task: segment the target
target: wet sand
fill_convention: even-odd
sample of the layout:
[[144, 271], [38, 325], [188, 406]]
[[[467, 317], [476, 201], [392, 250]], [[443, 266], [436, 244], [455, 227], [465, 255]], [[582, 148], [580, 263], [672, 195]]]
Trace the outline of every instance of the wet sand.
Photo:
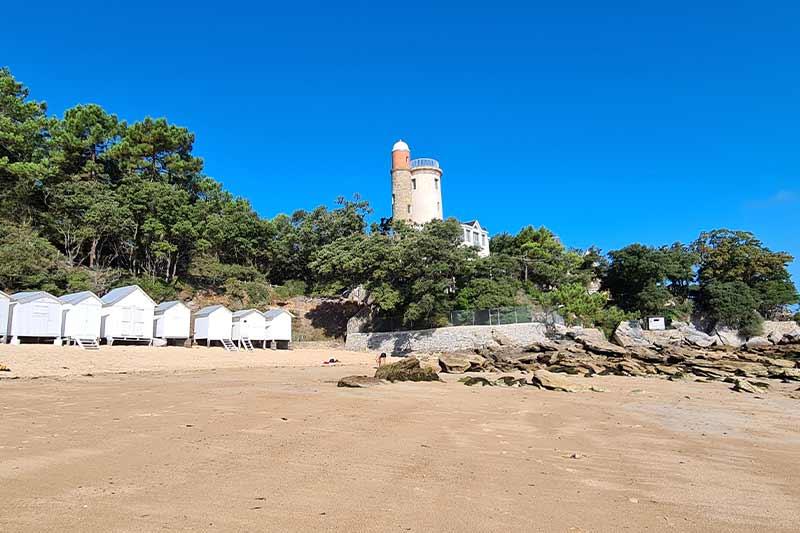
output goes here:
[[[168, 348], [168, 363], [152, 361], [162, 349], [112, 348], [90, 356], [39, 352], [0, 346], [0, 361], [14, 368], [21, 379], [0, 379], [0, 531], [487, 531], [796, 531], [800, 520], [800, 403], [774, 390], [759, 398], [729, 391], [727, 384], [616, 377], [574, 378], [576, 382], [603, 388], [606, 392], [557, 393], [528, 388], [470, 388], [456, 382], [459, 376], [444, 375], [445, 383], [403, 383], [364, 389], [339, 389], [335, 381], [343, 375], [371, 373], [372, 355], [320, 350], [243, 354]], [[348, 364], [328, 369], [318, 364], [329, 353]]]

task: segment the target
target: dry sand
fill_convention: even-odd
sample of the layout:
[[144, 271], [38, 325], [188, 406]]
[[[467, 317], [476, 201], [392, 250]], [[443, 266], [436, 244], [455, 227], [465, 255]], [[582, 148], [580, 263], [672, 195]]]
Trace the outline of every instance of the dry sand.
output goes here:
[[[414, 531], [797, 531], [800, 525], [800, 402], [773, 390], [760, 398], [728, 391], [728, 384], [676, 382], [623, 377], [575, 378], [607, 392], [556, 393], [529, 388], [470, 388], [456, 382], [458, 376], [444, 375], [445, 383], [393, 384], [367, 389], [339, 389], [334, 382], [343, 375], [371, 372], [372, 355], [325, 350], [231, 354], [219, 350], [108, 347], [95, 354], [49, 347], [1, 347], [0, 358], [20, 379], [0, 379], [0, 531]], [[332, 355], [348, 364], [326, 369], [318, 363]]]

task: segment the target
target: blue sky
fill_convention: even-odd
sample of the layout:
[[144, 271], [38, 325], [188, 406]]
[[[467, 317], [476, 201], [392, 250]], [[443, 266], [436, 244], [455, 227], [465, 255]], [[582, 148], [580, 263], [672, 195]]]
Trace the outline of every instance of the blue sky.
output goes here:
[[[128, 121], [160, 115], [197, 133], [196, 153], [205, 159], [207, 173], [238, 195], [246, 196], [264, 217], [333, 202], [337, 196], [359, 193], [374, 205], [376, 218], [390, 215], [389, 150], [399, 137], [410, 143], [413, 157], [436, 157], [443, 166], [444, 215], [465, 219], [478, 218], [491, 232], [516, 231], [528, 224], [548, 226], [570, 246], [614, 249], [632, 242], [659, 244], [692, 240], [700, 231], [720, 227], [752, 230], [770, 246], [800, 256], [800, 45], [800, 3], [796, 2], [574, 2], [497, 2], [486, 3], [456, 2], [225, 2], [115, 2], [6, 4], [0, 40], [0, 60], [57, 114], [78, 103], [97, 103]], [[800, 281], [800, 261], [791, 270]]]

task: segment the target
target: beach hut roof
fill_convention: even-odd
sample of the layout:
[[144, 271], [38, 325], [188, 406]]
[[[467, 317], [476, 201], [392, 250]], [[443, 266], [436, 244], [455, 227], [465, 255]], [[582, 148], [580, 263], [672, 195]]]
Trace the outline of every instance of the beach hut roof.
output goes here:
[[218, 305], [213, 305], [205, 307], [201, 309], [196, 313], [195, 312], [195, 317], [206, 317], [219, 309], [227, 309], [223, 305], [217, 304]]
[[131, 285], [129, 286], [119, 287], [112, 290], [103, 296], [101, 300], [104, 306], [110, 306], [120, 301], [137, 290], [142, 292], [153, 305], [155, 305], [155, 303], [146, 292], [141, 289], [138, 285]]
[[53, 300], [60, 303], [60, 301], [56, 297], [49, 293], [44, 291], [24, 291], [13, 294], [10, 298], [13, 302], [22, 304], [44, 298]]
[[63, 304], [68, 304], [75, 305], [87, 299], [93, 298], [99, 302], [100, 300], [93, 292], [89, 291], [82, 291], [80, 292], [74, 293], [61, 296], [59, 299]]
[[292, 317], [296, 317], [292, 313], [284, 309], [280, 308], [271, 309], [262, 314], [269, 320], [270, 320], [278, 316], [283, 313], [289, 314]]
[[233, 314], [233, 318], [236, 319], [240, 319], [248, 315], [255, 313], [256, 313], [263, 316], [265, 315], [259, 311], [255, 309], [245, 309], [247, 310], [242, 310], [234, 312]]
[[181, 306], [187, 307], [183, 302], [176, 300], [170, 301], [160, 303], [156, 306], [155, 313], [161, 314], [170, 309], [178, 305], [183, 305]]

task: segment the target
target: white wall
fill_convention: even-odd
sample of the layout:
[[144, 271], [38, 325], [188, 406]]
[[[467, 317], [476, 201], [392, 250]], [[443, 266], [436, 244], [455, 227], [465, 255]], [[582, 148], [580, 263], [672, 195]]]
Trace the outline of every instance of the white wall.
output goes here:
[[[432, 169], [423, 168], [412, 170], [412, 189], [411, 193], [412, 207], [411, 217], [412, 221], [419, 224], [423, 224], [434, 219], [442, 219], [442, 205], [441, 182], [440, 173]], [[416, 182], [416, 188], [414, 188], [414, 182]], [[437, 179], [438, 180], [438, 188], [436, 184]]]
[[282, 313], [267, 322], [267, 332], [266, 339], [271, 340], [292, 341], [292, 331], [291, 316], [287, 313]]
[[171, 307], [161, 314], [155, 316], [154, 327], [154, 336], [158, 338], [185, 339], [189, 338], [190, 334], [190, 328], [191, 314], [189, 308], [181, 304], [178, 304]]
[[9, 304], [10, 300], [8, 296], [3, 293], [0, 293], [0, 338], [5, 337], [8, 331], [9, 315]]
[[61, 310], [62, 304], [56, 300], [52, 300], [48, 298], [43, 298], [25, 303], [15, 303], [9, 307], [11, 319], [10, 335], [16, 337], [48, 337], [59, 338], [61, 334]]
[[152, 338], [152, 328], [155, 306], [143, 292], [136, 290], [116, 303], [103, 308], [102, 337], [107, 338], [133, 337], [140, 338]]
[[238, 320], [234, 320], [232, 330], [232, 339], [238, 340], [243, 337], [247, 337], [252, 340], [264, 340], [267, 338], [266, 333], [267, 326], [265, 317], [259, 312], [254, 312], [246, 315]]
[[64, 304], [62, 308], [62, 337], [83, 338], [99, 338], [101, 330], [102, 303], [94, 298], [87, 298], [77, 304]]
[[194, 339], [213, 340], [231, 339], [232, 327], [232, 312], [226, 308], [219, 308], [206, 317], [195, 318], [194, 329]]

